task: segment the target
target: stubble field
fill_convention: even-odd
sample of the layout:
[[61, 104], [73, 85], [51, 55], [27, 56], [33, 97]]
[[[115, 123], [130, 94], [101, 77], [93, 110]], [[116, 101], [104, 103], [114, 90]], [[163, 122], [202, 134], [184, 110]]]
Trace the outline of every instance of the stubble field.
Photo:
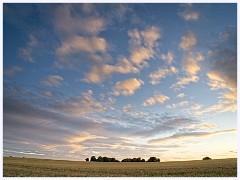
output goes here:
[[202, 160], [191, 161], [173, 162], [162, 162], [158, 163], [142, 162], [97, 162], [66, 161], [60, 160], [35, 159], [30, 158], [3, 157], [3, 176], [6, 177], [237, 177], [237, 159], [235, 158], [230, 159]]

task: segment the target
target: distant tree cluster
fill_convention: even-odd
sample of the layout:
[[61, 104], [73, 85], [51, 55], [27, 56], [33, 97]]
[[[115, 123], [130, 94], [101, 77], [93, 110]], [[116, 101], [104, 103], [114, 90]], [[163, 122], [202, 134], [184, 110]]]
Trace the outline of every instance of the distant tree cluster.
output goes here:
[[121, 162], [145, 162], [145, 159], [141, 159], [141, 157], [137, 157], [139, 158], [127, 158], [122, 160]]
[[211, 158], [209, 157], [205, 157], [201, 160], [211, 160]]
[[[160, 162], [160, 159], [155, 157], [151, 157], [146, 161], [144, 160], [146, 159], [141, 159], [141, 157], [137, 157], [139, 158], [127, 158], [122, 160], [121, 162], [156, 162]], [[89, 158], [84, 159], [87, 161], [100, 162], [120, 162], [120, 161], [114, 158], [111, 158], [99, 156], [97, 159], [95, 156], [92, 156], [89, 160]]]
[[146, 161], [149, 162], [160, 162], [160, 159], [155, 157], [151, 157]]
[[[120, 162], [120, 161], [114, 158], [104, 157], [100, 156], [97, 158], [94, 156], [92, 156], [90, 160], [90, 161], [103, 162]], [[87, 161], [88, 160], [89, 161], [88, 157], [86, 160]]]

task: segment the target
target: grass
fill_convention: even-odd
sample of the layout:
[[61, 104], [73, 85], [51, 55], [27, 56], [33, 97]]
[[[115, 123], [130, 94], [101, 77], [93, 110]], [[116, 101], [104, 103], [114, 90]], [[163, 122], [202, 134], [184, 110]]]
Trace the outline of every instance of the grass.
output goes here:
[[26, 158], [4, 157], [3, 160], [3, 176], [6, 177], [237, 177], [237, 158], [226, 159], [206, 160], [207, 161], [199, 160], [194, 161], [172, 162], [149, 163], [133, 162], [126, 163], [121, 162], [90, 162], [72, 161], [54, 160], [40, 159]]

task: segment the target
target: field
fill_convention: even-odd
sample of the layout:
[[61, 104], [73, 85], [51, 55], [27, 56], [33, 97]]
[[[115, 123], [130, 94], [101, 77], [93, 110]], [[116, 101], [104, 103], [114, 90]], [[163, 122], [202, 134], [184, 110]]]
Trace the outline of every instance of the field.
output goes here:
[[140, 177], [206, 177], [237, 177], [237, 159], [235, 158], [230, 159], [202, 160], [191, 161], [175, 162], [169, 162], [151, 163], [147, 162], [143, 163], [137, 162], [130, 163], [118, 162], [87, 162], [73, 161], [53, 160], [39, 159], [25, 158], [3, 157], [3, 176], [6, 177], [74, 177]]

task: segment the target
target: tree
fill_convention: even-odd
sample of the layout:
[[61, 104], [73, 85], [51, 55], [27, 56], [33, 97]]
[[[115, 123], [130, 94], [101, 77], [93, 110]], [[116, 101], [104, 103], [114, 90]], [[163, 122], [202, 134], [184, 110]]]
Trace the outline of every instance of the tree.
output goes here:
[[92, 156], [91, 159], [91, 161], [96, 161], [96, 157], [94, 156]]
[[89, 161], [89, 158], [84, 159], [87, 161]]
[[103, 162], [103, 159], [100, 155], [97, 160], [99, 162]]
[[141, 159], [141, 162], [145, 162], [145, 159]]
[[211, 160], [211, 158], [209, 157], [205, 157], [201, 160]]
[[160, 162], [160, 159], [155, 157], [150, 157], [147, 162]]
[[137, 157], [139, 158], [136, 158], [136, 162], [141, 162], [141, 157]]
[[110, 162], [116, 162], [116, 159], [114, 158], [109, 158]]
[[103, 162], [109, 162], [109, 158], [107, 157], [103, 157]]

